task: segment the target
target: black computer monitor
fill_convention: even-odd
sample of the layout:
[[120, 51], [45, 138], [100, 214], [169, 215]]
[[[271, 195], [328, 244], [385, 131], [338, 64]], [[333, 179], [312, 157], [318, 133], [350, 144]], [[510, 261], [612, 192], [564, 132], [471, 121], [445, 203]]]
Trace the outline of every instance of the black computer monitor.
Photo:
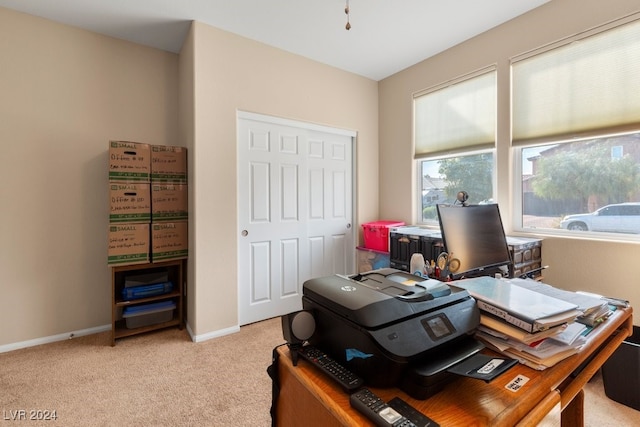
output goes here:
[[451, 258], [459, 260], [460, 266], [455, 272], [451, 272], [453, 278], [468, 277], [483, 275], [491, 275], [501, 271], [498, 267], [507, 266], [512, 262], [498, 206], [497, 204], [463, 206], [457, 205], [437, 205], [437, 209], [444, 247]]

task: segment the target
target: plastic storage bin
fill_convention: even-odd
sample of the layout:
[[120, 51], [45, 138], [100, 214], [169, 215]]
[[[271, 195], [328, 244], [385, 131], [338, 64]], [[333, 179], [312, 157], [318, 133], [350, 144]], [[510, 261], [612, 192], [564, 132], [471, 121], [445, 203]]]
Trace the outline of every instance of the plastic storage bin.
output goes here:
[[377, 269], [386, 268], [390, 267], [390, 260], [388, 252], [383, 252], [365, 248], [363, 247], [357, 247], [358, 259], [358, 273], [361, 273]]
[[172, 321], [173, 316], [173, 312], [176, 307], [175, 302], [170, 300], [157, 303], [144, 304], [136, 306], [127, 307], [124, 309], [122, 317], [126, 320], [126, 328], [131, 329], [148, 326], [164, 322]]
[[392, 227], [396, 227], [404, 225], [404, 222], [382, 220], [380, 221], [371, 222], [362, 224], [364, 240], [364, 248], [376, 250], [383, 252], [389, 252], [389, 229]]
[[640, 411], [640, 327], [634, 326], [632, 336], [628, 337], [603, 365], [602, 370], [604, 387], [606, 396], [615, 401]]

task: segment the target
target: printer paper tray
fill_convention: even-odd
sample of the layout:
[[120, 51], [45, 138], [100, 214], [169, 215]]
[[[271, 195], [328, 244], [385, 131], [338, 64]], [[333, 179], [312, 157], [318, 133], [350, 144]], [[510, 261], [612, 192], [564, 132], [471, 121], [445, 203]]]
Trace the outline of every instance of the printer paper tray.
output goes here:
[[484, 346], [481, 342], [470, 336], [464, 336], [445, 345], [436, 348], [433, 352], [429, 354], [428, 360], [416, 364], [412, 366], [414, 372], [421, 377], [431, 377], [450, 368], [482, 350]]
[[483, 380], [489, 382], [506, 371], [517, 363], [517, 360], [503, 357], [498, 357], [477, 353], [461, 362], [448, 369], [448, 372], [459, 375]]
[[471, 336], [466, 335], [457, 339], [452, 342], [442, 345], [431, 351], [425, 360], [416, 363], [412, 363], [403, 376], [400, 387], [411, 396], [416, 399], [425, 399], [435, 394], [444, 388], [446, 384], [456, 378], [456, 375], [450, 372], [450, 368], [477, 354], [485, 346]]

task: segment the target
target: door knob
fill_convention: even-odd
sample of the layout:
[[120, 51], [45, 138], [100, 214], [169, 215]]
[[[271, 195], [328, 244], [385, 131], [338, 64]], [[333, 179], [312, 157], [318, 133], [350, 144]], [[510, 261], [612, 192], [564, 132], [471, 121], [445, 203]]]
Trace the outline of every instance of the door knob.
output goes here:
[[248, 236], [248, 231], [246, 230], [242, 230], [241, 235], [244, 237]]

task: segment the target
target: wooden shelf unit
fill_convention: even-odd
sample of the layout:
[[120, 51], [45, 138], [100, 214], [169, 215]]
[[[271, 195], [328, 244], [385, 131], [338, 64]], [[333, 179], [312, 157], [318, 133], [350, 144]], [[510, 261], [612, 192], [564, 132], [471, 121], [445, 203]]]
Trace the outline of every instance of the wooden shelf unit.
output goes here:
[[[161, 262], [121, 266], [112, 266], [112, 316], [111, 345], [115, 346], [116, 339], [148, 332], [177, 325], [181, 330], [184, 326], [183, 300], [185, 281], [185, 270], [186, 258]], [[127, 275], [136, 274], [153, 273], [156, 272], [166, 272], [174, 287], [171, 292], [155, 296], [131, 300], [124, 300], [121, 295]], [[166, 301], [167, 300], [174, 300], [176, 305], [172, 319], [168, 321], [134, 328], [127, 328], [125, 320], [122, 316], [123, 308], [146, 303]]]

